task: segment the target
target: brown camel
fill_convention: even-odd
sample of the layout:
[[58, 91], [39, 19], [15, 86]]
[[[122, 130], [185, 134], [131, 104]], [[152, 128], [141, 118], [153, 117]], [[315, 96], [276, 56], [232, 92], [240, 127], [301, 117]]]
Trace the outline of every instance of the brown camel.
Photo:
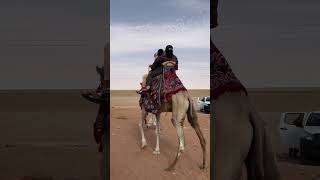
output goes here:
[[[211, 52], [211, 88], [211, 114], [212, 121], [211, 128], [211, 132], [213, 132], [213, 137], [211, 138], [212, 154], [213, 161], [211, 178], [219, 180], [240, 180], [241, 178], [243, 165], [245, 164], [247, 169], [247, 180], [280, 180], [280, 175], [278, 169], [274, 151], [272, 145], [267, 121], [263, 120], [253, 106], [245, 89], [236, 77], [221, 52], [216, 48], [211, 39], [210, 48]], [[211, 28], [211, 38], [214, 31], [212, 30], [218, 26], [218, 7], [218, 0], [211, 0], [211, 15], [210, 20]]]
[[[168, 168], [165, 169], [168, 171], [173, 171], [181, 155], [184, 151], [185, 147], [184, 133], [183, 126], [185, 118], [187, 117], [188, 121], [195, 131], [199, 139], [202, 148], [203, 158], [202, 164], [200, 168], [204, 170], [206, 163], [206, 142], [200, 127], [198, 120], [197, 114], [192, 101], [191, 97], [187, 91], [181, 91], [171, 96], [171, 103], [166, 103], [162, 102], [161, 107], [161, 112], [172, 112], [172, 116], [171, 120], [174, 127], [176, 128], [179, 141], [179, 147], [176, 156], [174, 160]], [[142, 104], [141, 110], [142, 108], [141, 114], [142, 116], [139, 125], [141, 131], [142, 141], [142, 148], [146, 147], [146, 142], [143, 130], [142, 125], [147, 115], [147, 113], [145, 109]], [[154, 154], [160, 154], [159, 143], [159, 137], [160, 113], [156, 114], [156, 133], [157, 141], [155, 150]], [[174, 66], [174, 62], [167, 62], [162, 65], [167, 66]]]

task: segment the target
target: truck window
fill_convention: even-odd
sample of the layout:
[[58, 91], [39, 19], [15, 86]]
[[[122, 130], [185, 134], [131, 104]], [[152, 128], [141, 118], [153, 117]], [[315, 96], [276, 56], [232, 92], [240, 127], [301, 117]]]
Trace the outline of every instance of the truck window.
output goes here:
[[307, 121], [306, 126], [320, 126], [320, 113], [312, 113], [309, 117]]
[[285, 115], [285, 119], [284, 121], [286, 124], [295, 125], [295, 123], [301, 123], [301, 125], [303, 120], [304, 114], [305, 113], [289, 113]]

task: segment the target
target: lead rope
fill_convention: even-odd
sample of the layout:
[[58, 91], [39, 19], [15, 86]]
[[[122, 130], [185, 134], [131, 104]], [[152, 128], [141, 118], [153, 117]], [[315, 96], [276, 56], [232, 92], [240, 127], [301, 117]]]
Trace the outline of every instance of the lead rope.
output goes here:
[[[165, 65], [163, 68], [163, 74], [162, 72], [163, 79], [162, 77], [163, 80], [164, 85], [165, 83], [165, 78], [164, 73]], [[167, 105], [166, 101], [164, 101], [165, 105], [165, 112], [166, 110], [165, 116], [167, 116]], [[165, 96], [165, 93], [164, 94]]]

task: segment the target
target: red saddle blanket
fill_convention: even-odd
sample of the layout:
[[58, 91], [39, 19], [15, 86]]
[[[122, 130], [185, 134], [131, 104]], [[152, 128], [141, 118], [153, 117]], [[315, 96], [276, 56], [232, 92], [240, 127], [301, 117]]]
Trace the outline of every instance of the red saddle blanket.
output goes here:
[[210, 72], [211, 70], [210, 85], [211, 97], [212, 99], [216, 99], [222, 94], [226, 92], [244, 91], [246, 95], [248, 93], [247, 92], [245, 88], [238, 79], [233, 72], [225, 58], [212, 42], [210, 44], [211, 63]]
[[179, 78], [176, 74], [176, 71], [174, 67], [169, 66], [163, 68], [163, 74], [161, 74], [157, 76], [152, 79], [152, 85], [150, 89], [150, 93], [142, 94], [139, 102], [140, 106], [144, 106], [147, 112], [156, 113], [160, 113], [161, 111], [161, 103], [163, 102], [170, 103], [171, 101], [172, 95], [173, 95], [181, 91], [187, 91], [183, 84]]

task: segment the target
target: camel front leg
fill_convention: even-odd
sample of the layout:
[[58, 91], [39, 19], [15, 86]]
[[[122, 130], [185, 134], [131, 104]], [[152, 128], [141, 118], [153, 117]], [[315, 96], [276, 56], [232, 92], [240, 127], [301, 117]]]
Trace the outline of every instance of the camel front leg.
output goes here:
[[182, 123], [177, 123], [175, 126], [177, 130], [179, 145], [177, 153], [175, 159], [170, 166], [166, 169], [164, 170], [169, 171], [171, 171], [175, 170], [175, 166], [177, 163], [180, 157], [184, 151], [185, 147], [184, 136], [183, 126]]
[[160, 135], [160, 113], [158, 114], [156, 114], [156, 127], [155, 131], [156, 137], [156, 147], [154, 151], [153, 150], [153, 154], [159, 155], [160, 153], [159, 141]]
[[141, 118], [139, 124], [139, 126], [141, 134], [142, 141], [141, 146], [142, 149], [146, 147], [147, 145], [143, 129], [143, 123], [145, 120], [147, 116], [147, 113], [144, 108], [142, 108], [141, 113]]
[[189, 101], [185, 101], [184, 99], [178, 99], [182, 97], [173, 96], [172, 99], [173, 108], [172, 113], [172, 122], [175, 127], [176, 128], [178, 137], [179, 145], [175, 160], [173, 162], [166, 170], [169, 171], [171, 171], [175, 169], [175, 166], [183, 152], [184, 152], [185, 146], [185, 139], [184, 134], [183, 125], [186, 115], [189, 105]]
[[183, 123], [181, 122], [179, 122], [176, 127], [179, 141], [179, 153], [183, 153], [183, 152], [185, 148], [185, 140], [183, 127]]

